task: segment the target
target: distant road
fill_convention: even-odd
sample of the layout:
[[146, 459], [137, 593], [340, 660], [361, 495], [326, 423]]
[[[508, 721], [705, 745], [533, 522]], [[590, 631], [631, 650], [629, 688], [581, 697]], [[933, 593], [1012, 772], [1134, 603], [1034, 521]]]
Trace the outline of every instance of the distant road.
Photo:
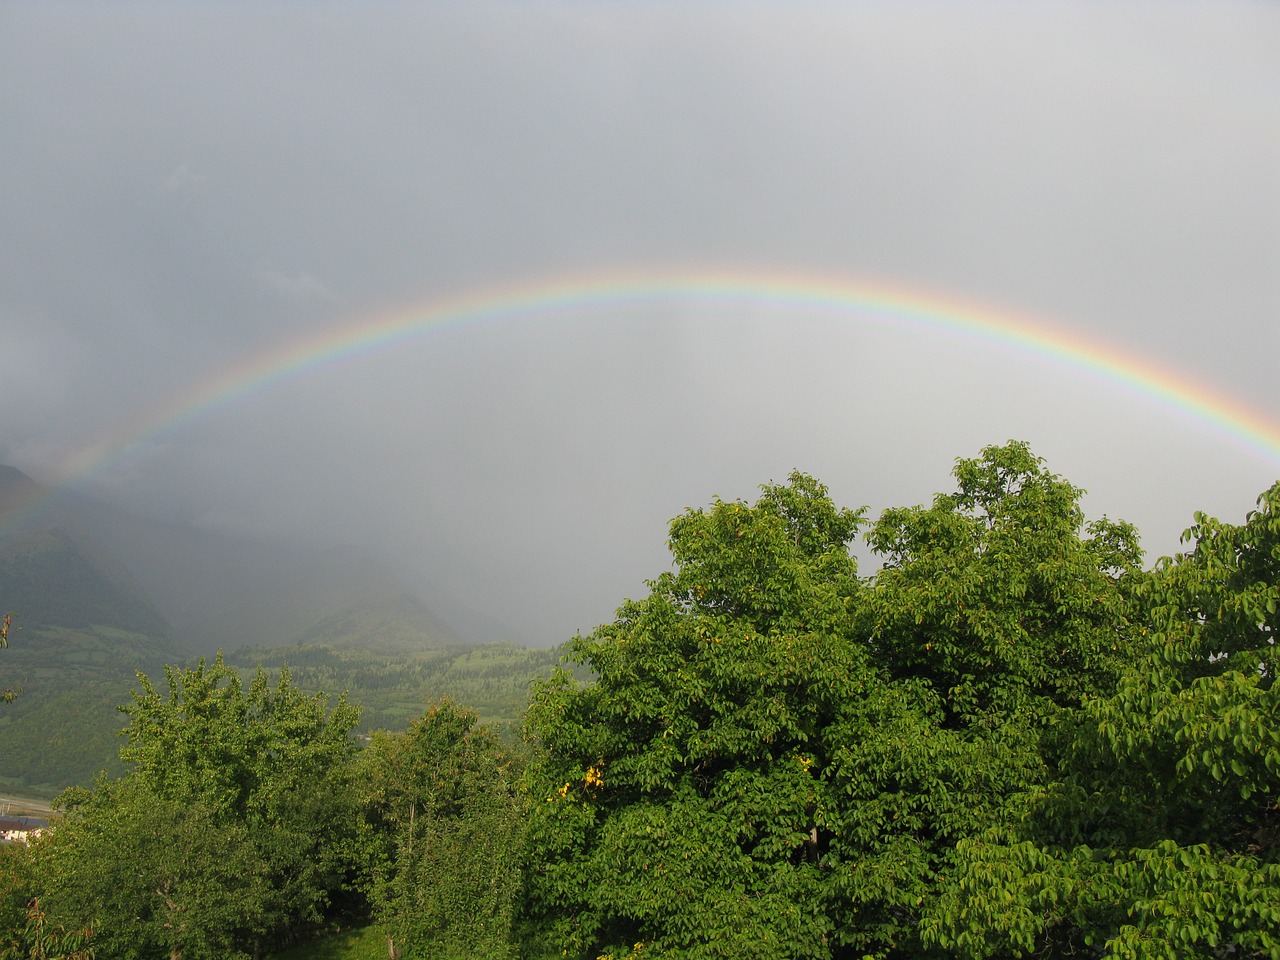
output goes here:
[[8, 815], [19, 816], [27, 813], [48, 816], [51, 812], [50, 802], [26, 798], [0, 796], [0, 815]]

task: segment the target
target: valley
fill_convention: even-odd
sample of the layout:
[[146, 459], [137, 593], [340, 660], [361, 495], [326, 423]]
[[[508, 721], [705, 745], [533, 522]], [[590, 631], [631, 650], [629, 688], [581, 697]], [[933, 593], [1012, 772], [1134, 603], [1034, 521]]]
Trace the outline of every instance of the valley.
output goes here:
[[343, 693], [362, 710], [358, 733], [401, 728], [430, 703], [448, 697], [472, 706], [493, 729], [515, 733], [525, 708], [531, 678], [548, 673], [560, 658], [557, 648], [529, 649], [507, 640], [468, 644], [384, 565], [366, 557], [308, 553], [303, 545], [256, 542], [132, 515], [78, 497], [43, 488], [13, 468], [0, 466], [0, 605], [15, 618], [9, 646], [0, 657], [0, 688], [18, 687], [22, 694], [0, 711], [0, 790], [48, 799], [70, 785], [90, 786], [101, 771], [116, 777], [125, 771], [118, 754], [126, 718], [120, 711], [144, 674], [163, 690], [164, 666], [187, 666], [222, 649], [228, 663], [248, 677], [260, 668], [274, 675], [286, 667], [300, 689], [336, 698]]

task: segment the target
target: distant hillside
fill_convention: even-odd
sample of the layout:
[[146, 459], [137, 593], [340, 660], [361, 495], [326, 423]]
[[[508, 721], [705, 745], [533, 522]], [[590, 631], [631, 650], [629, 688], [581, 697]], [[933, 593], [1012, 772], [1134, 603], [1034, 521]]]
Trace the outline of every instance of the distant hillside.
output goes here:
[[186, 644], [201, 655], [243, 646], [288, 645], [326, 620], [376, 597], [387, 597], [406, 592], [405, 584], [383, 564], [374, 559], [335, 549], [317, 549], [305, 544], [258, 541], [188, 526], [102, 511], [87, 517], [85, 525], [98, 541], [110, 542], [139, 578]]
[[60, 506], [50, 492], [13, 467], [0, 465], [0, 608], [16, 613], [28, 627], [57, 624], [81, 628], [97, 622], [140, 632], [171, 635], [171, 628], [120, 559], [100, 550], [92, 538], [78, 535], [76, 519]]
[[28, 627], [16, 619], [9, 647], [0, 653], [0, 687], [22, 686], [22, 694], [12, 703], [0, 707], [0, 785], [49, 795], [71, 784], [90, 784], [98, 771], [122, 772], [116, 755], [125, 718], [117, 710], [137, 685], [136, 671], [159, 676], [164, 663], [180, 662], [182, 654], [169, 640], [98, 625], [78, 630], [60, 627]]
[[411, 653], [457, 645], [457, 639], [448, 628], [438, 621], [420, 600], [406, 593], [363, 598], [324, 618], [298, 636], [294, 641], [296, 645], [323, 646], [339, 650], [361, 649], [385, 653]]
[[[27, 794], [50, 796], [72, 784], [89, 785], [101, 769], [118, 776], [124, 770], [117, 757], [126, 718], [118, 709], [139, 686], [135, 670], [143, 671], [163, 690], [163, 664], [175, 662], [170, 645], [139, 634], [97, 627], [85, 631], [23, 630], [12, 637], [12, 646], [0, 655], [0, 683], [21, 683], [25, 692], [13, 703], [0, 708], [0, 787]], [[317, 646], [238, 649], [225, 657], [247, 683], [259, 666], [272, 673], [287, 665], [296, 684], [304, 690], [336, 696], [344, 692], [362, 708], [361, 730], [402, 730], [431, 703], [447, 696], [476, 710], [484, 721], [515, 736], [524, 715], [533, 678], [549, 674], [563, 651], [494, 644], [392, 654]]]
[[172, 637], [172, 628], [146, 596], [141, 587], [120, 568], [109, 572], [91, 561], [69, 533], [59, 529], [18, 532], [0, 540], [0, 602], [5, 610], [17, 613], [20, 622], [33, 627], [85, 628], [100, 624], [126, 631], [160, 637]]
[[182, 665], [220, 648], [249, 675], [259, 663], [273, 669], [288, 661], [299, 684], [311, 690], [346, 691], [366, 706], [366, 725], [400, 728], [430, 700], [448, 695], [477, 708], [487, 719], [513, 727], [523, 715], [530, 677], [547, 671], [558, 655], [551, 651], [527, 651], [511, 645], [466, 646], [382, 563], [336, 551], [317, 551], [298, 544], [269, 544], [136, 516], [79, 497], [46, 489], [11, 467], [0, 467], [0, 611], [15, 614], [10, 648], [0, 653], [0, 689], [22, 687], [22, 696], [0, 709], [0, 785], [48, 795], [70, 784], [89, 784], [100, 769], [119, 773], [118, 736], [125, 720], [118, 710], [136, 686], [138, 670], [158, 680], [165, 664]]
[[287, 665], [295, 684], [306, 690], [336, 695], [344, 692], [362, 708], [361, 730], [400, 730], [421, 713], [429, 702], [447, 697], [476, 710], [484, 722], [512, 731], [518, 729], [527, 707], [532, 679], [550, 674], [560, 660], [563, 649], [526, 649], [508, 643], [464, 646], [402, 654], [378, 654], [365, 650], [310, 646], [265, 649], [243, 648], [225, 657], [246, 678], [260, 666], [272, 673]]
[[0, 464], [0, 534], [10, 532], [7, 523], [23, 518], [45, 498], [46, 490], [21, 471], [11, 466]]
[[10, 519], [0, 540], [0, 610], [14, 614], [9, 647], [0, 654], [0, 690], [18, 686], [23, 692], [14, 702], [0, 707], [0, 782], [9, 788], [48, 793], [74, 783], [89, 784], [100, 769], [118, 772], [118, 733], [124, 723], [117, 706], [127, 701], [138, 670], [155, 673], [165, 664], [186, 661], [189, 652], [174, 639], [174, 630], [123, 562], [90, 538], [73, 532], [75, 517], [61, 509], [38, 485], [10, 467], [0, 469], [0, 516]]
[[[369, 644], [385, 650], [458, 643], [456, 634], [414, 597], [404, 578], [372, 556], [302, 543], [265, 541], [132, 514], [68, 492], [47, 490], [13, 467], [0, 466], [0, 556], [6, 539], [49, 537], [53, 531], [72, 544], [99, 574], [144, 596], [167, 631], [191, 651], [203, 655], [244, 645], [275, 646], [317, 640], [343, 646]], [[101, 622], [130, 629], [144, 622], [82, 619], [80, 623]], [[19, 613], [26, 613], [18, 603], [0, 594], [0, 603]], [[26, 617], [29, 623], [49, 623], [42, 612]], [[374, 614], [387, 601], [396, 610]]]
[[[84, 530], [74, 514], [62, 508], [48, 492], [15, 469], [0, 466], [0, 608], [14, 614], [17, 630], [34, 631], [45, 629], [83, 630], [96, 626], [155, 639], [172, 654], [182, 653], [181, 645], [175, 645], [174, 629], [122, 557]], [[36, 510], [25, 509], [33, 502], [39, 506]]]

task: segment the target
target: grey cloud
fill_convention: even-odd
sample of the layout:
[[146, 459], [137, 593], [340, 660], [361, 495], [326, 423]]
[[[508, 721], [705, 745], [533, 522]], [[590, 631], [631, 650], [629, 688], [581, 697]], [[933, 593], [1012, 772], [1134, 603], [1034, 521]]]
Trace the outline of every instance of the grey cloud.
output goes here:
[[194, 170], [190, 162], [184, 161], [169, 174], [165, 181], [165, 188], [170, 191], [180, 192], [189, 189], [194, 186], [203, 183], [207, 178], [198, 172]]
[[322, 301], [331, 299], [332, 295], [327, 286], [308, 272], [300, 271], [290, 276], [273, 270], [265, 270], [260, 275], [265, 282], [280, 295], [293, 300], [304, 301]]
[[[9, 138], [0, 165], [0, 347], [22, 367], [0, 385], [0, 450], [30, 472], [52, 477], [67, 456], [177, 403], [199, 384], [272, 348], [430, 300], [615, 269], [709, 267], [878, 280], [1030, 316], [1147, 359], [1280, 421], [1271, 385], [1280, 301], [1273, 265], [1280, 260], [1280, 13], [1268, 5], [892, 4], [386, 4], [356, 7], [223, 3], [82, 5], [10, 3], [0, 14], [0, 121]], [[547, 642], [599, 619], [664, 565], [665, 520], [713, 495], [745, 496], [796, 466], [814, 472], [851, 504], [917, 503], [945, 486], [951, 459], [1017, 435], [1090, 492], [1090, 509], [1134, 518], [1158, 552], [1172, 549], [1193, 508], [1242, 513], [1280, 464], [1132, 389], [989, 342], [779, 313], [741, 316], [657, 308], [557, 320], [472, 326], [326, 368], [181, 422], [77, 482], [124, 505], [217, 527], [359, 544], [415, 569], [423, 581]]]

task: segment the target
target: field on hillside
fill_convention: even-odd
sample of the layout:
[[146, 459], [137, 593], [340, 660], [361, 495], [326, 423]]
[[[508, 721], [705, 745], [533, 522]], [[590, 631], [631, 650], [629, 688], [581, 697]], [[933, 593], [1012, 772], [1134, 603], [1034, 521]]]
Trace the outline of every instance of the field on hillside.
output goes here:
[[[47, 799], [71, 784], [89, 785], [101, 769], [116, 777], [125, 771], [117, 756], [126, 719], [120, 709], [139, 686], [137, 671], [143, 672], [163, 691], [163, 664], [173, 659], [157, 641], [142, 635], [96, 625], [83, 630], [33, 629], [4, 652], [2, 681], [22, 687], [23, 693], [0, 711], [0, 790]], [[551, 672], [562, 653], [557, 649], [526, 649], [502, 643], [473, 647], [458, 646], [412, 654], [381, 654], [359, 649], [338, 650], [320, 646], [240, 648], [224, 658], [247, 680], [260, 666], [272, 674], [287, 665], [296, 684], [306, 692], [324, 692], [334, 700], [343, 693], [362, 708], [360, 731], [401, 730], [430, 703], [448, 697], [477, 711], [483, 721], [508, 736], [517, 735], [533, 678]]]
[[446, 697], [474, 709], [484, 723], [508, 732], [517, 729], [523, 717], [532, 679], [547, 675], [561, 659], [561, 649], [528, 649], [506, 644], [491, 644], [474, 647], [457, 646], [414, 654], [395, 655], [375, 654], [362, 650], [307, 646], [280, 648], [242, 648], [225, 657], [228, 663], [247, 676], [259, 666], [273, 672], [287, 665], [295, 683], [303, 689], [335, 695], [344, 692], [363, 709], [360, 730], [401, 730], [431, 702]]

